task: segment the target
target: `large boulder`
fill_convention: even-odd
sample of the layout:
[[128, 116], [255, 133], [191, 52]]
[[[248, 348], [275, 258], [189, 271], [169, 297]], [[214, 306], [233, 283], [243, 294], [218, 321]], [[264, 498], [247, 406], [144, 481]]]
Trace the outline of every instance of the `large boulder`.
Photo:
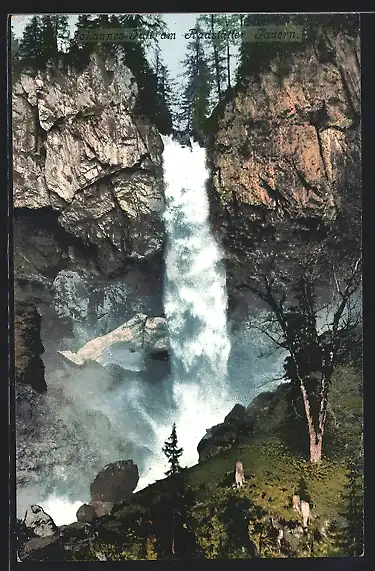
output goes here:
[[95, 513], [95, 517], [101, 517], [110, 514], [114, 505], [114, 502], [102, 501], [92, 501], [92, 504], [91, 504], [94, 509]]
[[20, 561], [51, 561], [51, 562], [71, 560], [77, 560], [82, 549], [89, 550], [93, 539], [96, 535], [95, 530], [87, 523], [77, 521], [69, 525], [64, 525], [59, 527], [54, 535], [43, 537], [36, 537], [29, 539], [19, 541], [18, 552]]
[[199, 462], [213, 457], [221, 453], [229, 450], [233, 448], [237, 441], [237, 432], [236, 428], [225, 423], [222, 423], [209, 429], [199, 443], [197, 448], [199, 456]]
[[246, 408], [242, 405], [237, 403], [228, 414], [225, 418], [223, 422], [208, 429], [206, 433], [198, 445], [199, 461], [204, 460], [231, 449], [244, 437], [251, 433], [253, 425], [253, 421], [247, 414]]
[[146, 319], [143, 334], [143, 343], [144, 347], [149, 353], [157, 355], [158, 354], [164, 355], [168, 351], [169, 347], [168, 325], [166, 319], [163, 317], [150, 317]]
[[230, 423], [231, 422], [240, 422], [245, 419], [246, 413], [246, 408], [242, 405], [237, 403], [224, 419], [224, 422]]
[[44, 538], [56, 534], [57, 528], [51, 516], [46, 513], [41, 506], [37, 505], [32, 505], [26, 512], [22, 523], [25, 527], [27, 531], [36, 536]]
[[91, 505], [87, 504], [83, 504], [77, 511], [76, 515], [77, 519], [78, 522], [91, 523], [95, 516], [95, 507]]
[[100, 471], [90, 486], [91, 504], [94, 505], [94, 502], [106, 502], [115, 503], [122, 502], [130, 496], [136, 488], [139, 480], [138, 466], [131, 460], [121, 461], [108, 464]]

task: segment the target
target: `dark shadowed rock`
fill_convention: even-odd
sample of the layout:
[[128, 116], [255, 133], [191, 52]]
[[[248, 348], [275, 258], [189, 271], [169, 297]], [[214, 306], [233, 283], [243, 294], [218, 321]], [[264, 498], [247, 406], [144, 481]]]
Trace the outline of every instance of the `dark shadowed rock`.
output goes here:
[[123, 501], [132, 494], [136, 487], [139, 479], [138, 466], [131, 460], [127, 460], [108, 464], [100, 471], [93, 482], [90, 487], [91, 499], [91, 505], [95, 502], [111, 502], [115, 503]]
[[64, 542], [72, 538], [75, 539], [83, 539], [88, 536], [92, 533], [92, 529], [88, 522], [77, 521], [71, 524], [62, 526], [58, 528], [59, 536], [64, 539]]
[[270, 391], [266, 391], [261, 393], [255, 397], [247, 407], [246, 412], [248, 416], [255, 416], [259, 412], [268, 408], [268, 407], [274, 398], [276, 393]]
[[51, 536], [34, 538], [28, 541], [19, 548], [18, 553], [21, 561], [41, 561], [46, 560], [53, 561], [62, 561], [64, 558], [64, 549], [62, 541], [58, 535]]
[[57, 527], [54, 522], [52, 518], [43, 510], [43, 508], [37, 505], [32, 505], [26, 512], [22, 523], [23, 523], [27, 530], [31, 532], [35, 535], [41, 537], [47, 537], [53, 535], [57, 531]]
[[114, 503], [112, 502], [97, 501], [93, 501], [92, 504], [95, 513], [95, 517], [101, 517], [110, 514], [112, 510]]
[[289, 385], [284, 383], [271, 392], [267, 391], [256, 396], [247, 408], [240, 404], [236, 404], [226, 417], [223, 422], [209, 429], [198, 445], [199, 461], [205, 460], [225, 451], [232, 449], [234, 446], [246, 441], [256, 428], [262, 416], [284, 398], [289, 389]]
[[87, 504], [83, 504], [77, 511], [76, 515], [78, 522], [90, 522], [94, 519], [95, 515], [95, 508], [91, 505]]
[[243, 405], [239, 404], [236, 404], [226, 417], [225, 416], [224, 422], [236, 422], [241, 421], [245, 418], [246, 414], [246, 409]]
[[170, 362], [169, 355], [168, 351], [157, 351], [150, 353], [146, 353], [144, 360], [145, 367], [144, 376], [148, 382], [157, 382], [167, 377], [170, 373]]
[[208, 430], [206, 434], [199, 443], [197, 448], [199, 455], [199, 461], [201, 461], [212, 457], [231, 449], [235, 445], [237, 438], [237, 434], [235, 428], [223, 423], [215, 426]]
[[92, 541], [96, 535], [90, 524], [78, 521], [68, 525], [64, 525], [59, 527], [54, 535], [34, 538], [24, 541], [19, 540], [19, 546], [18, 553], [21, 561], [58, 561], [75, 560], [81, 550], [89, 550]]
[[32, 304], [21, 301], [16, 301], [14, 309], [14, 336], [15, 358], [15, 377], [17, 382], [30, 385], [32, 388], [41, 393], [46, 391], [47, 387], [44, 378], [44, 365], [41, 356], [44, 350], [40, 335], [41, 319], [36, 307]]

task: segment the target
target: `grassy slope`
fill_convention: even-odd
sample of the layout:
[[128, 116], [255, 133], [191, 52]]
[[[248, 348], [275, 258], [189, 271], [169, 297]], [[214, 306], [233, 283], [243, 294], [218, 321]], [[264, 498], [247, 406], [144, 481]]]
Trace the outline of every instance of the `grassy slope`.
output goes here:
[[347, 457], [345, 445], [352, 443], [360, 446], [362, 407], [361, 378], [359, 370], [349, 365], [338, 368], [332, 381], [330, 413], [327, 423], [324, 460], [321, 465], [313, 468], [301, 453], [291, 452], [285, 441], [286, 432], [304, 431], [303, 425], [290, 425], [285, 422], [286, 407], [285, 398], [281, 398], [274, 408], [266, 411], [258, 417], [253, 436], [247, 443], [236, 449], [200, 463], [186, 472], [187, 484], [196, 486], [210, 482], [213, 488], [221, 483], [225, 474], [232, 473], [237, 457], [243, 462], [246, 477], [251, 487], [252, 500], [266, 509], [272, 515], [294, 519], [293, 512], [289, 507], [292, 495], [299, 482], [301, 476], [305, 479], [313, 504], [315, 517], [331, 519], [335, 517], [340, 496], [345, 479], [345, 469]]
[[[359, 448], [362, 422], [361, 372], [358, 365], [348, 364], [338, 368], [332, 381], [331, 400], [331, 412], [327, 424], [324, 460], [320, 466], [312, 467], [301, 452], [291, 451], [289, 444], [293, 435], [305, 432], [303, 424], [288, 420], [285, 389], [280, 391], [273, 405], [259, 414], [251, 437], [239, 447], [202, 462], [183, 472], [185, 486], [196, 490], [197, 498], [191, 509], [192, 526], [200, 544], [212, 558], [221, 556], [212, 546], [224, 529], [219, 520], [229, 502], [242, 500], [252, 505], [251, 513], [260, 513], [262, 522], [269, 521], [270, 516], [279, 521], [295, 524], [300, 520], [291, 507], [291, 497], [302, 476], [312, 503], [312, 527], [319, 529], [327, 521], [339, 521], [342, 508], [342, 495], [346, 479], [346, 465], [349, 445]], [[131, 548], [120, 552], [113, 546], [111, 536], [123, 539], [134, 528], [132, 521], [154, 517], [153, 506], [157, 505], [169, 487], [169, 480], [162, 480], [134, 495], [131, 500], [117, 506], [113, 514], [98, 520], [101, 550], [110, 550], [116, 559], [138, 558], [142, 543], [133, 535]], [[235, 462], [238, 457], [243, 462], [247, 483], [242, 491], [234, 491], [231, 487]], [[253, 539], [257, 546], [257, 537], [254, 531]], [[279, 556], [274, 551], [269, 556]], [[91, 557], [88, 553], [83, 559]]]

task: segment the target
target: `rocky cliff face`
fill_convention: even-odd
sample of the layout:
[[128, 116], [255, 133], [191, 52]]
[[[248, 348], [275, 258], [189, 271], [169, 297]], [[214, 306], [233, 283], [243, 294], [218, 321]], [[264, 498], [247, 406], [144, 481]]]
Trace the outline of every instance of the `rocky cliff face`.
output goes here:
[[286, 64], [279, 57], [270, 62], [267, 71], [249, 78], [247, 84], [217, 110], [216, 127], [209, 143], [209, 154], [213, 172], [211, 194], [213, 209], [213, 223], [222, 233], [228, 260], [228, 275], [230, 283], [235, 284], [252, 271], [251, 253], [260, 247], [265, 236], [277, 234], [283, 226], [304, 228], [310, 232], [329, 225], [351, 209], [358, 208], [360, 193], [360, 75], [359, 38], [338, 33], [329, 35], [324, 42], [317, 42], [294, 54]]
[[40, 338], [40, 316], [34, 305], [16, 301], [14, 310], [15, 332], [14, 340], [15, 358], [15, 375], [18, 382], [29, 385], [39, 392], [43, 392], [47, 389], [44, 379], [44, 365], [41, 356], [44, 352], [44, 348]]
[[[124, 260], [141, 259], [159, 252], [163, 242], [163, 231], [160, 214], [164, 205], [161, 172], [162, 141], [156, 129], [143, 118], [136, 117], [133, 112], [137, 90], [136, 83], [131, 70], [114, 61], [101, 62], [94, 56], [88, 67], [81, 72], [49, 69], [45, 72], [22, 73], [13, 86], [13, 192], [17, 221], [26, 212], [38, 223], [35, 211], [45, 215], [45, 211], [55, 213], [56, 226], [87, 246], [94, 246], [100, 271], [110, 273], [124, 265]], [[16, 242], [17, 262], [22, 266], [22, 255]]]
[[[50, 68], [43, 72], [23, 71], [13, 82], [12, 105], [13, 156], [14, 254], [15, 297], [25, 304], [30, 303], [29, 310], [33, 311], [34, 305], [51, 304], [54, 290], [53, 280], [60, 270], [83, 270], [99, 278], [125, 275], [135, 269], [142, 273], [143, 265], [148, 277], [152, 276], [154, 292], [159, 291], [161, 254], [165, 238], [161, 214], [164, 206], [161, 163], [163, 144], [157, 129], [145, 118], [135, 114], [134, 107], [138, 88], [132, 73], [128, 68], [113, 59], [103, 62], [94, 55], [88, 65], [82, 72]], [[22, 344], [17, 343], [16, 354], [17, 367], [30, 357]], [[16, 339], [22, 339], [23, 313], [18, 311], [16, 321]], [[36, 327], [33, 334], [36, 343], [40, 342], [40, 330]], [[33, 385], [44, 386], [34, 380]]]

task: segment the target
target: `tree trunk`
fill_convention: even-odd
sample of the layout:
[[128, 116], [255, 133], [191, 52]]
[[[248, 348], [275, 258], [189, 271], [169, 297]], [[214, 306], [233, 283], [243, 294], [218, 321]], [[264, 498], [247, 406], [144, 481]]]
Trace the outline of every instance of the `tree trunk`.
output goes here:
[[314, 429], [313, 431], [309, 431], [310, 445], [310, 462], [314, 464], [317, 464], [321, 462], [322, 452], [322, 435], [317, 435]]
[[229, 42], [227, 39], [227, 87], [230, 88], [231, 88], [231, 78], [230, 63], [230, 59]]
[[[220, 71], [219, 66], [219, 56], [217, 46], [214, 39], [213, 40], [214, 61], [215, 67], [215, 73], [217, 86], [218, 98], [220, 101], [221, 95]], [[213, 38], [214, 38], [214, 16], [212, 13], [211, 18], [211, 30]]]
[[228, 23], [226, 15], [225, 17], [225, 21], [227, 34], [226, 41], [227, 64], [227, 87], [231, 89], [231, 81], [230, 62], [230, 48], [228, 32]]
[[199, 38], [197, 38], [195, 48], [196, 53], [195, 54], [195, 62], [196, 74], [197, 78], [199, 76], [200, 66], [200, 49]]
[[[298, 374], [299, 379], [306, 417], [308, 428], [310, 444], [309, 459], [311, 463], [320, 463], [322, 454], [322, 443], [324, 428], [324, 424], [319, 423], [319, 433], [317, 433], [314, 424], [309, 399], [304, 382]], [[318, 421], [321, 421], [320, 417]]]

